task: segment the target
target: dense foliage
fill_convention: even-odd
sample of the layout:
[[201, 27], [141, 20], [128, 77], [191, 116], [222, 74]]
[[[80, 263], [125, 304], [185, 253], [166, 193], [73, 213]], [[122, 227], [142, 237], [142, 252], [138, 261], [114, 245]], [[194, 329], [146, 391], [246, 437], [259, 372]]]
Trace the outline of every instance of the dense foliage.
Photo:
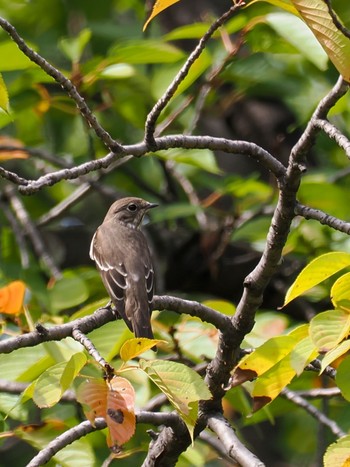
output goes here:
[[[343, 32], [328, 18], [339, 34], [344, 55], [326, 53], [294, 8], [304, 1], [282, 0], [240, 2], [183, 0], [165, 9], [142, 30], [154, 3], [140, 0], [105, 0], [101, 2], [0, 0], [0, 169], [0, 320], [0, 410], [2, 426], [0, 465], [41, 465], [45, 460], [31, 459], [53, 441], [57, 453], [48, 465], [72, 466], [129, 465], [201, 466], [238, 465], [321, 465], [327, 447], [341, 438], [336, 460], [329, 451], [324, 465], [341, 466], [350, 458], [350, 387], [348, 382], [350, 317], [349, 200], [350, 118], [348, 84], [350, 73], [349, 40], [350, 10], [339, 0], [331, 4], [344, 25]], [[137, 196], [159, 204], [144, 226], [156, 267], [157, 286], [152, 323], [159, 351], [155, 356], [146, 340], [138, 349], [123, 321], [114, 319], [99, 275], [89, 257], [89, 244], [111, 203], [122, 196]], [[108, 412], [109, 394], [118, 383], [129, 393], [127, 436], [112, 435], [123, 447], [112, 454], [106, 442], [106, 424], [100, 417], [94, 426], [94, 415]], [[100, 394], [103, 401], [84, 415], [81, 406]], [[113, 380], [114, 370], [126, 380]], [[63, 437], [70, 429], [73, 443]], [[330, 47], [338, 51], [336, 38]]]

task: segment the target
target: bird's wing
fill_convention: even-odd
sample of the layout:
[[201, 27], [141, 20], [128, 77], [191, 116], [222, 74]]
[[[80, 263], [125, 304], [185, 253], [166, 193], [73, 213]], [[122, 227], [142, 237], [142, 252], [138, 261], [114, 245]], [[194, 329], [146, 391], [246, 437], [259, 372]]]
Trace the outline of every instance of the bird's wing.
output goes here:
[[99, 239], [99, 228], [96, 232], [92, 240], [90, 250], [90, 258], [95, 261], [106, 289], [110, 297], [118, 312], [132, 331], [132, 325], [131, 323], [125, 314], [125, 291], [128, 287], [127, 280], [127, 274], [124, 262], [118, 259], [118, 252], [116, 252], [115, 248], [111, 248], [109, 237], [105, 237], [103, 244]]

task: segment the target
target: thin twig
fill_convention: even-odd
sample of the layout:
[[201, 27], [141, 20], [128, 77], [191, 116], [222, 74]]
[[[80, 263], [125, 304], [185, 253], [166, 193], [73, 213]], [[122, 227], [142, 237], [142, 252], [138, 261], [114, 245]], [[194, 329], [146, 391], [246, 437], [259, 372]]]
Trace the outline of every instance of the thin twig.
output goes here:
[[309, 207], [304, 205], [300, 203], [296, 203], [295, 210], [295, 214], [303, 217], [307, 220], [312, 219], [317, 221], [321, 224], [326, 225], [340, 232], [350, 235], [350, 223], [342, 220], [334, 216], [328, 214], [320, 210]]
[[155, 144], [154, 137], [155, 128], [158, 117], [174, 95], [176, 91], [187, 75], [194, 63], [199, 57], [205, 48], [207, 43], [217, 29], [223, 25], [237, 10], [239, 8], [244, 5], [244, 1], [238, 0], [233, 6], [218, 19], [212, 23], [207, 32], [201, 38], [197, 46], [189, 56], [185, 63], [178, 73], [161, 98], [157, 102], [148, 115], [146, 120], [144, 141], [146, 142], [148, 148], [153, 148]]
[[7, 198], [17, 219], [33, 245], [33, 248], [36, 254], [43, 262], [48, 270], [51, 276], [57, 279], [61, 278], [61, 273], [47, 249], [41, 234], [30, 217], [22, 202], [22, 200], [16, 195], [12, 186], [7, 186], [4, 191]]
[[350, 39], [350, 31], [341, 23], [333, 9], [331, 4], [331, 0], [324, 0], [324, 1], [328, 8], [329, 13], [332, 19], [333, 23], [339, 31], [341, 31], [344, 35], [345, 36]]
[[35, 63], [56, 81], [67, 93], [74, 101], [83, 118], [87, 123], [95, 132], [98, 137], [111, 151], [119, 154], [120, 156], [123, 152], [123, 147], [111, 137], [109, 133], [100, 125], [83, 98], [79, 93], [75, 85], [58, 70], [32, 49], [26, 43], [13, 26], [6, 20], [0, 17], [0, 25], [10, 36], [20, 49], [31, 61]]
[[23, 228], [21, 228], [20, 224], [17, 219], [9, 208], [7, 203], [3, 201], [0, 201], [0, 207], [7, 219], [15, 236], [17, 245], [18, 245], [21, 261], [21, 265], [23, 269], [28, 269], [30, 264], [28, 248], [27, 247], [25, 237], [23, 232]]
[[340, 428], [336, 422], [330, 419], [320, 411], [313, 405], [308, 402], [307, 400], [290, 390], [285, 388], [281, 393], [281, 396], [292, 402], [299, 407], [303, 408], [307, 412], [315, 418], [318, 422], [327, 427], [331, 430], [333, 434], [339, 438], [347, 434]]

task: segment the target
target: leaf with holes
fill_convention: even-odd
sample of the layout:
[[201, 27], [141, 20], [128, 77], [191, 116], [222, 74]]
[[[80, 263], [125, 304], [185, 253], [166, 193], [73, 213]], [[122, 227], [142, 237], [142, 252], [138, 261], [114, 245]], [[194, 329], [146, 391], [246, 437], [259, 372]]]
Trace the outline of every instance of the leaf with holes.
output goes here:
[[107, 405], [106, 420], [110, 435], [108, 439], [108, 443], [109, 447], [120, 446], [128, 441], [134, 435], [136, 424], [136, 419], [134, 411], [135, 403], [135, 392], [133, 387], [129, 381], [124, 378], [118, 376], [114, 376], [111, 381], [107, 383], [108, 390], [107, 395]]
[[127, 340], [122, 346], [120, 350], [120, 358], [125, 362], [134, 358], [155, 346], [160, 343], [166, 343], [166, 341], [153, 339], [143, 338], [133, 338]]

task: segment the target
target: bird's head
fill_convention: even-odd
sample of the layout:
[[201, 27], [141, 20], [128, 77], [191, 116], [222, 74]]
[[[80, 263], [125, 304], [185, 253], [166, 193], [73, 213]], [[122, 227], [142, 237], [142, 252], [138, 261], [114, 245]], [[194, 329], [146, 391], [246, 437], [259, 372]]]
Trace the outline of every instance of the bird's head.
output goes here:
[[132, 228], [137, 229], [141, 223], [146, 211], [159, 205], [149, 202], [140, 198], [132, 197], [126, 197], [128, 198], [123, 198], [113, 203], [106, 215], [105, 222], [112, 219], [120, 222]]

